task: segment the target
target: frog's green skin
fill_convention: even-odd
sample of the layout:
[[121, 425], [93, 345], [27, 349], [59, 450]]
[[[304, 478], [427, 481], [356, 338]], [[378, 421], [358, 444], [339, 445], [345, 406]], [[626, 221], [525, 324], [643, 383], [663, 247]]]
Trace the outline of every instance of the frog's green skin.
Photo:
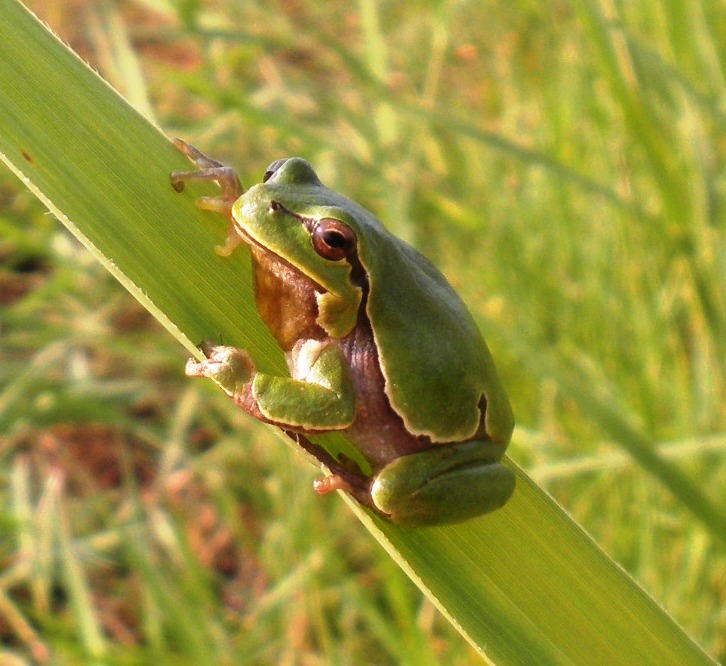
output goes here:
[[[276, 161], [268, 168], [263, 182], [244, 192], [233, 170], [205, 156], [179, 140], [175, 145], [193, 160], [200, 171], [172, 173], [172, 184], [179, 191], [187, 180], [215, 180], [222, 189], [219, 197], [201, 197], [198, 206], [226, 214], [233, 221], [222, 255], [241, 243], [248, 244], [253, 256], [256, 299], [260, 314], [286, 355], [292, 377], [278, 377], [257, 372], [247, 352], [229, 347], [204, 346], [207, 361], [187, 363], [187, 375], [211, 377], [245, 412], [284, 429], [331, 470], [332, 475], [315, 483], [318, 493], [342, 489], [398, 525], [429, 525], [461, 521], [503, 506], [512, 493], [515, 481], [512, 471], [499, 463], [514, 428], [512, 413], [489, 352], [468, 310], [442, 275], [424, 256], [388, 232], [366, 209], [323, 186], [310, 164], [299, 157]], [[373, 473], [369, 476], [331, 458], [304, 435], [341, 430], [370, 463]]]

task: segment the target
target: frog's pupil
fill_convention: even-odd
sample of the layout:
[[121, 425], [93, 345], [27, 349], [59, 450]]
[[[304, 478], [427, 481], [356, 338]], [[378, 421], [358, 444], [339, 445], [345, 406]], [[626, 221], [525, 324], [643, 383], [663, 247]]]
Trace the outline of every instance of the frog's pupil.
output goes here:
[[327, 231], [323, 233], [323, 238], [325, 242], [329, 247], [334, 248], [344, 248], [346, 244], [346, 239], [341, 233], [334, 231]]

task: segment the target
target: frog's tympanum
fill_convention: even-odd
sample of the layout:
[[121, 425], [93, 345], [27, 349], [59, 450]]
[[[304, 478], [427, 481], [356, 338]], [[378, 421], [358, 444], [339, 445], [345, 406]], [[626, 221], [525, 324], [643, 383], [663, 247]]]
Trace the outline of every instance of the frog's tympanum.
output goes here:
[[[511, 409], [486, 345], [470, 313], [452, 287], [430, 261], [390, 232], [365, 208], [324, 186], [310, 164], [301, 158], [280, 159], [269, 165], [262, 182], [244, 191], [234, 171], [179, 140], [175, 145], [196, 164], [198, 171], [172, 173], [172, 185], [180, 192], [186, 181], [217, 181], [221, 194], [198, 198], [199, 207], [222, 213], [232, 221], [226, 244], [218, 253], [227, 255], [241, 242], [249, 247], [253, 260], [256, 301], [261, 317], [286, 355], [291, 376], [287, 378], [258, 372], [246, 351], [226, 346], [203, 345], [206, 361], [189, 360], [186, 374], [211, 378], [245, 411], [259, 420], [280, 427], [316, 457], [332, 474], [315, 483], [317, 493], [344, 490], [358, 501], [397, 524], [416, 526], [458, 522], [501, 507], [514, 492], [515, 474], [500, 462], [514, 428]], [[342, 432], [371, 465], [371, 474], [365, 474], [349, 461], [336, 460], [306, 436], [332, 431]]]

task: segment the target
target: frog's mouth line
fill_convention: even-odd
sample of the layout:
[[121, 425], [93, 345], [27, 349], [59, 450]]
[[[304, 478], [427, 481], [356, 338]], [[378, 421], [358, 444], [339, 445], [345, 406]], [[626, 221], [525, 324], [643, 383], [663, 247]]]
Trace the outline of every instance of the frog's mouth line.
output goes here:
[[229, 231], [237, 234], [240, 238], [240, 242], [248, 246], [254, 255], [255, 250], [261, 254], [265, 254], [274, 256], [275, 260], [286, 266], [291, 271], [301, 276], [313, 284], [315, 291], [322, 294], [330, 291], [326, 289], [319, 282], [307, 275], [299, 268], [287, 259], [271, 250], [244, 230], [235, 219], [234, 219]]

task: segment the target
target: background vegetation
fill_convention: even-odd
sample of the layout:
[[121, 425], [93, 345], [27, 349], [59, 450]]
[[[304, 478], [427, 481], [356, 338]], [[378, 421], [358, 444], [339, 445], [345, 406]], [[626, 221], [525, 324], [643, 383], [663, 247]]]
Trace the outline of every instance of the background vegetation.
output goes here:
[[[719, 3], [518, 2], [305, 3], [79, 2], [34, 4], [36, 10], [135, 105], [165, 128], [239, 168], [244, 181], [253, 182], [279, 155], [302, 154], [316, 165], [324, 181], [376, 211], [386, 224], [434, 258], [476, 312], [513, 400], [519, 423], [510, 453], [719, 660], [726, 661], [726, 570], [722, 536], [699, 509], [698, 489], [718, 507], [726, 506], [724, 231], [724, 130], [726, 16]], [[43, 662], [50, 650], [69, 659], [103, 640], [122, 664], [157, 659], [198, 664], [209, 639], [220, 645], [218, 659], [241, 654], [256, 663], [477, 663], [479, 659], [372, 542], [337, 499], [313, 497], [309, 486], [317, 471], [203, 384], [182, 378], [184, 352], [8, 173], [0, 189], [0, 493], [0, 529], [13, 536], [0, 544], [2, 590], [21, 579], [23, 595], [0, 598], [0, 636], [16, 653]], [[25, 572], [12, 556], [52, 525], [89, 547], [80, 561], [68, 552], [59, 585], [50, 562]], [[160, 566], [143, 540], [121, 535], [114, 526], [142, 505], [156, 543], [178, 568]], [[679, 479], [664, 486], [648, 452], [654, 448], [675, 461], [694, 487]], [[180, 628], [173, 651], [161, 635], [160, 599]], [[29, 527], [18, 532], [15, 517], [26, 515]]]

